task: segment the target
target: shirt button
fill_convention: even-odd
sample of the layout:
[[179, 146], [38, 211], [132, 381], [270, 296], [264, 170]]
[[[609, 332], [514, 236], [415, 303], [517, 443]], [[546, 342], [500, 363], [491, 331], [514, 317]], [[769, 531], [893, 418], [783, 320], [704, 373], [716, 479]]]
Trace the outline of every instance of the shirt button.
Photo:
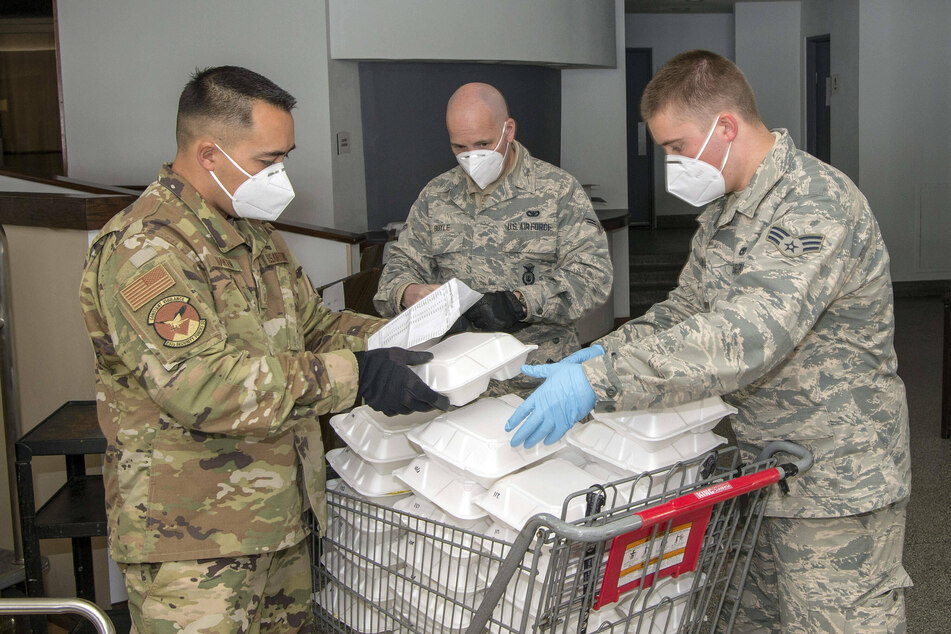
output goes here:
[[605, 393], [606, 393], [607, 396], [612, 398], [616, 396], [618, 391], [614, 388], [612, 387], [607, 389]]
[[560, 338], [556, 337], [551, 341], [556, 344], [560, 342]]

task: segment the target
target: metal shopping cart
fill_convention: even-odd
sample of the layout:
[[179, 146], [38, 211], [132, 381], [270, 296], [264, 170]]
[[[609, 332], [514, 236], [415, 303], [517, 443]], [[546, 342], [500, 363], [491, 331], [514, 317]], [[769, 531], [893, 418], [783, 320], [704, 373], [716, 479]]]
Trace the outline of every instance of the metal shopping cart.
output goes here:
[[[794, 443], [771, 443], [755, 461], [745, 466], [733, 446], [667, 468], [592, 487], [566, 497], [560, 518], [546, 513], [533, 516], [517, 536], [472, 522], [464, 528], [384, 503], [374, 503], [343, 491], [328, 489], [329, 527], [325, 537], [313, 540], [314, 607], [320, 632], [407, 633], [639, 632], [643, 633], [731, 631], [763, 516], [769, 486], [810, 468], [812, 454]], [[579, 503], [584, 505], [583, 519], [564, 521]], [[794, 455], [794, 462], [778, 462], [781, 453]]]

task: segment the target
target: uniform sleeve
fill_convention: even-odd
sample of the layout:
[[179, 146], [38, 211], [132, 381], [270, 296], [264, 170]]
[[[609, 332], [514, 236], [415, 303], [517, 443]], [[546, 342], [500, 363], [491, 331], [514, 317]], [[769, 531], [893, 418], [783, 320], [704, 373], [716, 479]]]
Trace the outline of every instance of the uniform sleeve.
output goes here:
[[[353, 405], [356, 389], [339, 389], [339, 385], [355, 385], [355, 358], [351, 351], [343, 349], [317, 354], [311, 351], [271, 353], [255, 332], [229, 334], [217, 316], [208, 273], [182, 250], [163, 240], [125, 239], [102, 251], [96, 270], [85, 273], [96, 277], [98, 309], [105, 323], [106, 345], [158, 406], [182, 426], [199, 432], [263, 438], [283, 431], [291, 419], [290, 414], [296, 405], [307, 405], [319, 413], [339, 410]], [[157, 253], [146, 263], [137, 265], [134, 255], [149, 246]]]
[[513, 288], [525, 298], [529, 311], [524, 321], [563, 324], [573, 323], [587, 312], [603, 303], [609, 295], [613, 281], [613, 269], [609, 254], [606, 235], [592, 207], [590, 200], [576, 180], [571, 178], [569, 187], [559, 204], [560, 211], [558, 239], [558, 262], [549, 275], [539, 276], [534, 283]]
[[412, 207], [408, 216], [406, 226], [400, 233], [398, 240], [390, 248], [390, 252], [379, 281], [378, 290], [373, 299], [375, 308], [383, 317], [391, 317], [402, 311], [400, 304], [405, 286], [413, 283], [428, 284], [437, 279], [437, 263], [433, 256], [428, 217], [428, 206], [425, 199], [426, 190], [424, 190]]
[[605, 356], [585, 362], [585, 371], [598, 397], [597, 410], [628, 410], [675, 405], [708, 396], [727, 394], [759, 379], [790, 355], [838, 293], [855, 262], [856, 242], [852, 224], [843, 220], [831, 201], [806, 201], [782, 216], [784, 230], [791, 234], [813, 238], [822, 247], [793, 256], [785, 255], [764, 234], [751, 251], [743, 270], [735, 279], [727, 294], [708, 311], [697, 313], [660, 332], [631, 341], [609, 338]]

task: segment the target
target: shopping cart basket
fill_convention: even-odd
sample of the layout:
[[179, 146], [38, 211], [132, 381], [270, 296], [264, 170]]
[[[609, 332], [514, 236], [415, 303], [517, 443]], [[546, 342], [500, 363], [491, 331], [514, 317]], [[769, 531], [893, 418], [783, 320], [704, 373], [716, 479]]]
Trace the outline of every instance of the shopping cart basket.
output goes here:
[[[812, 454], [792, 442], [771, 443], [755, 461], [744, 466], [736, 447], [720, 448], [694, 460], [576, 492], [565, 499], [560, 517], [538, 513], [513, 539], [474, 520], [463, 528], [389, 505], [371, 502], [344, 491], [328, 489], [329, 525], [326, 535], [313, 543], [314, 606], [319, 631], [376, 633], [391, 632], [461, 634], [543, 632], [731, 632], [770, 486], [811, 467]], [[579, 503], [585, 505], [583, 519], [564, 521]], [[793, 454], [797, 460], [779, 465], [779, 453]]]

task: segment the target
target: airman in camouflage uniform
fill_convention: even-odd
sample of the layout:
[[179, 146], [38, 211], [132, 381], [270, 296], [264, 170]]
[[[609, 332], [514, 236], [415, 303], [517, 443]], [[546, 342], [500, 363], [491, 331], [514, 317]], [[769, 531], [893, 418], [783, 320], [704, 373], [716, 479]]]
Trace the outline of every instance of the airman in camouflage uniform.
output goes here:
[[[641, 107], [655, 140], [673, 154], [702, 158], [718, 169], [732, 144], [733, 153], [722, 172], [728, 194], [713, 201], [700, 215], [688, 262], [668, 299], [597, 342], [606, 352], [581, 364], [600, 411], [667, 407], [718, 394], [739, 410], [731, 423], [747, 459], [770, 440], [791, 440], [814, 452], [815, 466], [789, 481], [789, 495], [771, 495], [736, 631], [753, 632], [896, 632], [904, 629], [903, 588], [912, 584], [901, 563], [906, 503], [911, 490], [907, 402], [893, 346], [894, 318], [888, 253], [865, 197], [844, 174], [797, 149], [786, 130], [767, 131], [754, 109], [751, 115], [722, 97], [731, 81], [750, 88], [732, 62], [699, 50], [678, 55], [661, 70], [645, 92]], [[695, 72], [713, 85], [710, 112], [676, 100]], [[701, 152], [701, 143], [716, 118], [710, 144]], [[746, 182], [739, 178], [746, 160], [753, 168]]]
[[[220, 153], [208, 152], [191, 161], [191, 150], [200, 142], [181, 143], [181, 104], [179, 154], [132, 206], [116, 215], [92, 241], [79, 296], [96, 357], [98, 415], [107, 443], [104, 471], [111, 557], [124, 569], [134, 626], [139, 632], [194, 631], [199, 632], [312, 631], [311, 582], [304, 515], [309, 503], [325, 525], [323, 454], [317, 415], [353, 406], [358, 392], [358, 364], [352, 350], [363, 350], [366, 337], [380, 327], [382, 320], [347, 312], [333, 313], [326, 309], [282, 237], [266, 221], [234, 216], [229, 202], [198, 168], [206, 157], [215, 157], [218, 176], [233, 191], [243, 178]], [[279, 164], [293, 145], [292, 97], [274, 102], [243, 93], [252, 118], [247, 128], [225, 129], [205, 123], [252, 172], [259, 161]], [[246, 70], [227, 67], [199, 72], [185, 90], [210, 82], [223, 91], [235, 90], [228, 80], [271, 82]], [[241, 154], [262, 140], [268, 151], [252, 160]]]
[[[393, 316], [409, 304], [404, 296], [411, 284], [437, 285], [456, 277], [478, 292], [512, 291], [520, 295], [526, 314], [508, 331], [523, 342], [540, 346], [528, 359], [535, 364], [558, 360], [579, 346], [575, 322], [587, 312], [605, 302], [612, 284], [613, 273], [605, 235], [586, 194], [575, 178], [555, 166], [532, 157], [522, 145], [514, 141], [515, 126], [498, 91], [483, 84], [468, 84], [458, 90], [454, 98], [470, 90], [486, 90], [500, 102], [499, 112], [491, 112], [481, 99], [447, 108], [447, 120], [452, 148], [456, 154], [474, 149], [489, 149], [496, 148], [506, 156], [499, 177], [482, 189], [460, 165], [433, 179], [421, 192], [384, 267], [374, 302], [381, 315]], [[486, 124], [474, 136], [452, 117], [454, 107], [467, 115], [486, 111]]]

